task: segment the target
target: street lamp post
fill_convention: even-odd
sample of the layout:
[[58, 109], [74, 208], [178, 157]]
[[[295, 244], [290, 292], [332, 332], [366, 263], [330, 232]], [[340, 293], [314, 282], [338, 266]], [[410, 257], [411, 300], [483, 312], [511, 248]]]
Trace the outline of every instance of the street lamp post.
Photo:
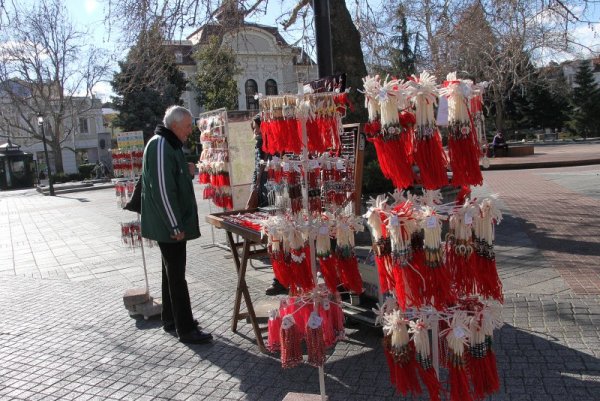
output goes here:
[[49, 192], [50, 196], [55, 196], [51, 172], [50, 164], [45, 135], [44, 123], [44, 119], [42, 114], [38, 114], [38, 124], [41, 128], [41, 131], [43, 139], [43, 145], [45, 156], [46, 161], [48, 178], [49, 182]]

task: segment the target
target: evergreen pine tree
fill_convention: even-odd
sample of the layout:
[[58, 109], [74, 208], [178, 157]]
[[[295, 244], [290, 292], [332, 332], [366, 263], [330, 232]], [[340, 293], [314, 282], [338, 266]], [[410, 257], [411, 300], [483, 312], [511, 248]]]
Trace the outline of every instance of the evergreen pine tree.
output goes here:
[[159, 29], [154, 28], [141, 35], [135, 46], [131, 48], [125, 60], [118, 63], [121, 71], [115, 74], [111, 83], [117, 96], [112, 98], [114, 108], [120, 112], [114, 121], [114, 125], [126, 131], [143, 130], [145, 140], [152, 135], [156, 125], [162, 121], [165, 111], [169, 106], [182, 103], [180, 97], [186, 87], [185, 77], [175, 64], [174, 56], [167, 51], [166, 46], [157, 46], [156, 43], [162, 43], [163, 39]]
[[239, 73], [235, 57], [231, 48], [222, 45], [218, 36], [212, 36], [208, 44], [202, 47], [193, 55], [197, 63], [197, 73], [194, 78], [194, 84], [197, 89], [197, 103], [206, 110], [211, 110], [221, 108], [225, 108], [231, 110], [238, 108], [238, 98], [239, 92], [237, 88], [237, 83], [233, 76]]
[[589, 62], [585, 60], [580, 63], [579, 68], [575, 76], [575, 84], [577, 85], [573, 90], [572, 101], [572, 108], [570, 128], [586, 138], [590, 135], [597, 135], [599, 131], [600, 119], [600, 90], [596, 82]]

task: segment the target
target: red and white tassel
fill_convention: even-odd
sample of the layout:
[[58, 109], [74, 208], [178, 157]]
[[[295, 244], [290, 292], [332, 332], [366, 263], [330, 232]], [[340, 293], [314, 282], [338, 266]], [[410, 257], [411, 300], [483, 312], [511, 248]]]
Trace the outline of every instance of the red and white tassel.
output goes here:
[[440, 90], [440, 94], [448, 97], [449, 137], [448, 142], [448, 146], [450, 158], [450, 163], [453, 174], [452, 182], [454, 186], [471, 185], [482, 185], [483, 179], [479, 165], [479, 160], [481, 152], [474, 124], [469, 113], [469, 109], [468, 98], [471, 92], [472, 81], [458, 80], [455, 72], [447, 75], [447, 79], [444, 83], [444, 87]]
[[[410, 321], [410, 328], [409, 333], [413, 333], [412, 341], [413, 341], [416, 353], [417, 368], [421, 379], [427, 388], [430, 396], [430, 401], [440, 401], [441, 384], [433, 367], [428, 331], [430, 327], [429, 323], [425, 318], [420, 318], [415, 321]], [[432, 341], [438, 341], [435, 337]]]
[[424, 234], [423, 241], [423, 246], [425, 257], [425, 264], [428, 269], [424, 269], [426, 285], [424, 296], [427, 300], [435, 305], [438, 310], [454, 302], [455, 298], [450, 282], [450, 277], [443, 259], [443, 252], [441, 236], [442, 221], [443, 217], [437, 213], [433, 207], [428, 206], [424, 206], [422, 214], [421, 225]]
[[473, 229], [476, 252], [475, 256], [478, 262], [477, 265], [479, 281], [478, 284], [478, 290], [479, 294], [486, 298], [492, 298], [501, 302], [503, 301], [502, 284], [497, 271], [494, 247], [494, 225], [499, 223], [503, 216], [497, 207], [493, 198], [486, 198], [479, 204], [479, 211], [473, 220]]
[[303, 360], [303, 356], [301, 346], [302, 336], [295, 323], [294, 319], [290, 314], [282, 318], [280, 335], [281, 343], [281, 352], [282, 368], [292, 368], [301, 364]]
[[324, 365], [326, 356], [325, 351], [325, 343], [323, 337], [322, 318], [317, 313], [313, 311], [308, 319], [306, 331], [306, 343], [308, 356], [307, 361], [311, 366], [319, 367]]
[[269, 311], [268, 332], [268, 348], [270, 352], [275, 352], [280, 351], [281, 345], [280, 335], [281, 327], [281, 319], [278, 309], [273, 310]]
[[406, 320], [400, 310], [396, 310], [385, 316], [384, 333], [389, 337], [389, 346], [393, 362], [394, 376], [392, 380], [395, 384], [398, 391], [404, 395], [410, 393], [414, 395], [421, 394], [422, 392], [417, 375], [417, 369], [413, 347], [409, 344], [410, 340], [408, 330], [408, 320]]
[[423, 186], [427, 189], [438, 189], [448, 184], [447, 170], [446, 170], [448, 162], [442, 146], [441, 138], [435, 121], [434, 110], [434, 106], [437, 101], [437, 90], [435, 82], [436, 78], [428, 72], [424, 71], [417, 77], [413, 75], [408, 87], [409, 95], [415, 107], [415, 116], [416, 120], [414, 150], [414, 159], [418, 167]]
[[464, 352], [467, 342], [468, 329], [467, 326], [467, 316], [465, 312], [461, 311], [456, 311], [450, 324], [450, 327], [442, 332], [445, 336], [448, 349], [447, 364], [448, 364], [450, 387], [450, 401], [473, 401], [468, 379]]

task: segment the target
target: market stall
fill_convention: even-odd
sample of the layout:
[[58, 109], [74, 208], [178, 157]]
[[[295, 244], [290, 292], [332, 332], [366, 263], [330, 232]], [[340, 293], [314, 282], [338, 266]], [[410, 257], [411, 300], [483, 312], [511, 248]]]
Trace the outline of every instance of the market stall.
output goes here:
[[[322, 396], [324, 392], [323, 367], [326, 349], [344, 337], [343, 317], [338, 289], [341, 284], [346, 290], [358, 293], [363, 291], [354, 249], [354, 231], [363, 229], [362, 218], [355, 216], [357, 164], [360, 135], [355, 126], [344, 136], [341, 121], [345, 105], [345, 93], [326, 92], [300, 95], [271, 96], [260, 99], [263, 151], [271, 155], [264, 167], [269, 204], [265, 209], [207, 216], [207, 221], [217, 227], [225, 229], [238, 275], [238, 284], [234, 307], [232, 328], [235, 332], [242, 296], [245, 301], [259, 347], [265, 349], [244, 278], [251, 245], [265, 241], [276, 278], [290, 290], [290, 296], [282, 300], [279, 308], [272, 310], [268, 325], [268, 349], [272, 352], [280, 352], [283, 367], [293, 367], [304, 361], [301, 345], [305, 341], [308, 354], [305, 362], [319, 367]], [[243, 238], [241, 258], [233, 238], [234, 233]]]

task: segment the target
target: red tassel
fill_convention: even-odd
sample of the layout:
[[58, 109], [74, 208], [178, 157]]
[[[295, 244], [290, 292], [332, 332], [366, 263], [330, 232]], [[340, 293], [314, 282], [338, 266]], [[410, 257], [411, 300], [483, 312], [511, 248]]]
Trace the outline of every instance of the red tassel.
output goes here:
[[374, 244], [375, 260], [377, 268], [380, 286], [380, 290], [382, 294], [392, 290], [395, 284], [393, 276], [392, 267], [393, 265], [391, 257], [391, 246], [390, 239], [382, 237]]
[[[477, 344], [471, 347], [470, 348], [467, 366], [470, 379], [473, 386], [473, 393], [474, 399], [479, 400], [484, 399], [486, 391], [485, 390], [487, 378], [487, 370], [485, 360], [483, 353], [483, 344]], [[473, 350], [477, 348], [477, 352]]]
[[396, 138], [385, 140], [378, 136], [372, 138], [376, 151], [381, 170], [385, 177], [391, 180], [396, 188], [406, 188], [414, 183], [414, 177], [412, 167], [412, 146], [410, 138], [405, 131]]
[[395, 372], [396, 387], [398, 391], [406, 396], [409, 392], [414, 395], [421, 394], [422, 390], [418, 380], [416, 362], [414, 358], [414, 352], [411, 352], [411, 347], [407, 345], [400, 350], [393, 350], [393, 356], [396, 367]]
[[485, 360], [485, 364], [487, 373], [487, 377], [485, 391], [487, 395], [492, 394], [500, 390], [500, 383], [498, 374], [496, 357], [492, 345], [492, 336], [486, 336], [487, 354]]
[[477, 278], [477, 291], [483, 298], [492, 298], [498, 300], [499, 302], [503, 302], [503, 288], [502, 283], [498, 275], [495, 258], [491, 259], [485, 256], [480, 255], [479, 252], [471, 256], [474, 260], [476, 264]]
[[282, 321], [280, 336], [281, 342], [281, 352], [282, 368], [292, 368], [301, 364], [303, 360], [303, 356], [301, 348], [301, 342], [302, 338], [295, 324], [288, 328], [284, 328], [284, 325]]
[[323, 338], [326, 347], [330, 347], [335, 344], [337, 340], [331, 315], [332, 310], [331, 305], [328, 301], [326, 301], [328, 306], [328, 310], [322, 305], [320, 305], [319, 314], [322, 318]]
[[271, 316], [268, 322], [268, 348], [270, 352], [276, 352], [280, 350], [281, 343], [280, 339], [281, 321], [281, 317], [275, 312], [275, 316]]
[[293, 277], [292, 283], [292, 287], [296, 287], [301, 289], [306, 292], [312, 290], [315, 286], [310, 263], [310, 250], [307, 244], [303, 248], [291, 250], [290, 269], [292, 273], [291, 277]]
[[450, 395], [450, 401], [473, 401], [473, 398], [471, 394], [467, 376], [465, 369], [461, 366], [456, 366], [451, 364], [449, 367]]
[[291, 282], [290, 278], [288, 274], [288, 267], [286, 266], [283, 252], [279, 251], [277, 252], [273, 252], [269, 251], [270, 258], [274, 273], [275, 277], [284, 287], [289, 288]]
[[325, 344], [323, 338], [322, 320], [315, 312], [311, 316], [306, 329], [306, 343], [308, 359], [307, 360], [308, 364], [316, 367], [320, 367], [324, 365], [326, 356], [325, 351]]
[[391, 334], [383, 337], [383, 344], [384, 354], [388, 365], [390, 376], [390, 381], [396, 388], [396, 365], [394, 361], [394, 358], [391, 351]]
[[337, 291], [337, 287], [340, 282], [338, 276], [336, 269], [336, 258], [331, 255], [324, 257], [318, 257], [321, 272], [323, 276], [325, 283], [331, 292]]
[[450, 240], [446, 241], [446, 263], [451, 273], [452, 280], [455, 284], [455, 287], [459, 296], [466, 295], [470, 295], [475, 293], [475, 278], [476, 272], [472, 270], [471, 253], [459, 254], [457, 252], [459, 245], [456, 241]]
[[[421, 135], [417, 134], [418, 138], [415, 143], [414, 156], [415, 161], [419, 169], [421, 180], [425, 189], [438, 189], [448, 184], [448, 178], [446, 168], [448, 164], [447, 158], [442, 146], [439, 133], [436, 128], [432, 135]], [[418, 130], [424, 130], [430, 128], [418, 128]]]
[[473, 185], [483, 185], [483, 179], [479, 165], [479, 158], [480, 152], [474, 129], [470, 126], [463, 125], [462, 127], [458, 125], [449, 127], [449, 133], [448, 146], [450, 159], [450, 163], [453, 175], [452, 182], [454, 186]]
[[430, 358], [422, 359], [418, 353], [416, 357], [417, 361], [417, 366], [419, 375], [422, 381], [427, 388], [429, 393], [430, 401], [441, 401], [440, 393], [442, 389], [441, 384], [437, 376], [436, 372], [432, 366]]
[[361, 294], [363, 292], [362, 279], [358, 267], [358, 263], [356, 257], [352, 252], [351, 255], [344, 255], [337, 250], [335, 251], [338, 253], [336, 256], [338, 272], [340, 278], [345, 288], [357, 294]]
[[423, 293], [426, 283], [422, 274], [419, 270], [417, 265], [416, 265], [411, 262], [409, 262], [406, 266], [398, 267], [403, 270], [403, 273], [408, 290], [407, 296], [411, 306], [416, 307], [422, 306], [424, 302]]

